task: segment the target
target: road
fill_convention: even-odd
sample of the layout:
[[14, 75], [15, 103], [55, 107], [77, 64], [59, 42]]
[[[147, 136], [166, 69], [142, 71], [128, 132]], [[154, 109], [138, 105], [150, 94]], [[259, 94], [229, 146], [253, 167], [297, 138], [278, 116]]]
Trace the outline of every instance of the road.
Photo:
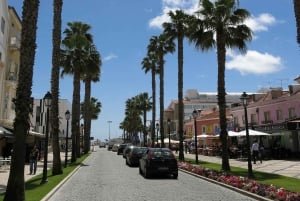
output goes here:
[[138, 167], [129, 167], [125, 165], [125, 161], [121, 155], [117, 155], [116, 152], [108, 151], [104, 148], [97, 148], [73, 176], [59, 188], [48, 201], [82, 201], [84, 200], [95, 201], [171, 201], [254, 201], [255, 200], [231, 190], [179, 171], [178, 179], [174, 179], [166, 177], [159, 177], [146, 179], [139, 174]]

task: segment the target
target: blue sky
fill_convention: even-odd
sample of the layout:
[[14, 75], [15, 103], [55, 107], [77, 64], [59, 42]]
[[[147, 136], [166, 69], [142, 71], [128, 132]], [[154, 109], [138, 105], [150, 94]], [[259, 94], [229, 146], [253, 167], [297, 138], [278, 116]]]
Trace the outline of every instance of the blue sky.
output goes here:
[[[92, 95], [102, 102], [102, 111], [98, 120], [92, 122], [92, 136], [101, 140], [109, 138], [109, 126], [108, 121], [113, 121], [110, 125], [110, 138], [119, 136], [123, 133], [119, 128], [119, 124], [123, 120], [126, 100], [146, 91], [151, 97], [151, 75], [143, 73], [141, 63], [146, 54], [146, 48], [151, 37], [162, 33], [161, 25], [164, 21], [168, 21], [167, 13], [169, 10], [182, 9], [190, 13], [194, 12], [197, 8], [198, 0], [111, 0], [107, 1], [97, 0], [64, 0], [62, 30], [66, 28], [67, 22], [80, 21], [91, 25], [95, 43], [102, 57], [102, 71], [100, 82], [93, 84]], [[299, 65], [299, 47], [296, 42], [296, 35], [295, 20], [292, 0], [274, 0], [270, 1], [252, 0], [240, 0], [240, 7], [246, 9], [251, 13], [251, 17], [246, 23], [254, 32], [253, 40], [248, 45], [248, 54], [242, 55], [236, 50], [228, 50], [226, 68], [226, 92], [255, 92], [264, 87], [282, 87], [286, 89], [289, 84], [295, 84], [294, 79], [300, 74], [296, 69]], [[40, 9], [38, 23], [36, 60], [35, 62], [32, 95], [36, 98], [42, 98], [50, 88], [52, 39], [52, 0], [40, 1]], [[217, 92], [217, 75], [216, 50], [211, 50], [205, 53], [196, 50], [193, 44], [186, 42], [184, 48], [184, 92], [189, 89], [195, 89], [201, 92]], [[165, 108], [173, 100], [177, 99], [177, 52], [165, 56]], [[60, 81], [60, 98], [72, 101], [72, 77], [66, 77]], [[21, 18], [22, 0], [8, 0], [8, 4], [14, 6]]]

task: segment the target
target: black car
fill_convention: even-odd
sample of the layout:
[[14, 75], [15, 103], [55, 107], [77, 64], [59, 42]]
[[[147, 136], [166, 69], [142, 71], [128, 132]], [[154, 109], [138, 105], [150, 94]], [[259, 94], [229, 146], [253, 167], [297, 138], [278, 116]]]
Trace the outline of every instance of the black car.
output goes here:
[[148, 149], [148, 147], [132, 147], [126, 155], [126, 164], [129, 166], [137, 166], [139, 165], [139, 161], [140, 159], [143, 155]]
[[123, 154], [124, 149], [125, 149], [128, 144], [120, 144], [117, 151], [117, 155], [122, 154]]
[[131, 149], [133, 149], [133, 147], [137, 147], [136, 146], [129, 144], [124, 148], [123, 153], [123, 158], [127, 159], [126, 158], [127, 153], [128, 154]]
[[147, 150], [139, 161], [139, 173], [143, 175], [144, 175], [145, 178], [148, 178], [153, 175], [162, 175], [160, 174], [169, 175], [173, 175], [173, 178], [177, 179], [178, 175], [178, 167], [177, 160], [174, 155], [172, 151], [168, 148], [148, 148], [148, 150]]

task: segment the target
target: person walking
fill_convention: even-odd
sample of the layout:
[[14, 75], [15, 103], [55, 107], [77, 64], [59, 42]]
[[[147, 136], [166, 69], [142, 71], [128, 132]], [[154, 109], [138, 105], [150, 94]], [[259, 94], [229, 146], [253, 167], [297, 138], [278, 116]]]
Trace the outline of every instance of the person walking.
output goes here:
[[34, 145], [34, 146], [30, 153], [30, 174], [29, 172], [30, 176], [32, 174], [36, 174], [37, 168], [37, 163], [39, 156], [39, 150], [37, 146], [38, 145]]
[[263, 143], [260, 143], [259, 148], [259, 159], [262, 164], [262, 161], [264, 157], [264, 147]]
[[259, 152], [259, 145], [257, 141], [255, 140], [253, 144], [252, 145], [251, 150], [253, 158], [253, 163], [256, 164], [256, 162]]

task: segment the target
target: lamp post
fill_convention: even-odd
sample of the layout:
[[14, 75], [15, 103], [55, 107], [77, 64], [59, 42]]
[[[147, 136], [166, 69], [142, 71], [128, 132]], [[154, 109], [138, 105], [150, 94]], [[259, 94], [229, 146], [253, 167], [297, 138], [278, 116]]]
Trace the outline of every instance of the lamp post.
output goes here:
[[106, 122], [109, 124], [109, 142], [110, 140], [110, 124], [113, 122], [110, 120]]
[[65, 113], [65, 117], [67, 121], [66, 134], [66, 138], [65, 153], [65, 162], [64, 166], [66, 169], [67, 165], [68, 151], [68, 132], [69, 126], [70, 112], [68, 109]]
[[157, 145], [158, 147], [158, 143], [159, 135], [158, 137], [159, 129], [159, 123], [156, 123], [157, 137]]
[[198, 150], [197, 143], [198, 145], [197, 134], [197, 126], [196, 121], [198, 114], [196, 110], [194, 109], [193, 113], [192, 113], [194, 121], [194, 127], [195, 133], [194, 131], [195, 143], [194, 141], [195, 145], [195, 161], [197, 165], [198, 163]]
[[248, 93], [247, 95], [244, 91], [240, 98], [242, 102], [244, 108], [245, 122], [246, 137], [247, 149], [248, 168], [248, 176], [249, 178], [253, 178], [252, 166], [251, 159], [250, 143], [249, 136], [248, 122], [247, 111], [247, 103], [249, 98]]
[[170, 141], [171, 143], [170, 134], [170, 126], [171, 122], [169, 118], [167, 121], [168, 127], [168, 131], [169, 145], [169, 149], [171, 149], [171, 146]]
[[45, 138], [44, 155], [43, 173], [43, 174], [42, 178], [41, 183], [42, 184], [46, 183], [48, 181], [47, 178], [47, 172], [48, 154], [48, 144], [49, 120], [49, 109], [51, 105], [52, 100], [52, 96], [50, 92], [48, 91], [43, 98], [45, 107], [47, 107], [46, 122], [46, 129]]

